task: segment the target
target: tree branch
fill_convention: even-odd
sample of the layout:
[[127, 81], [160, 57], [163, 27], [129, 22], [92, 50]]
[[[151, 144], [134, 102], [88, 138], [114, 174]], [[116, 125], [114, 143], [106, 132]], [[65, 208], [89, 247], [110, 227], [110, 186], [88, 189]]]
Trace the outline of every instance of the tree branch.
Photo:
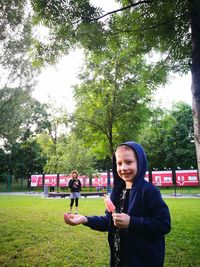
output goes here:
[[122, 31], [118, 29], [115, 29], [116, 31], [125, 33], [134, 32], [139, 32], [149, 30], [153, 30], [151, 29], [157, 28], [164, 25], [171, 24], [178, 18], [183, 17], [188, 15], [188, 12], [185, 13], [175, 17], [172, 19], [168, 21], [166, 21], [156, 24], [146, 27], [142, 27], [137, 29], [138, 30], [122, 30]]
[[148, 4], [154, 2], [154, 0], [148, 0], [150, 1], [145, 0], [147, 1], [143, 0], [145, 1], [140, 1], [136, 3], [133, 3], [129, 5], [115, 10], [108, 12], [105, 14], [101, 16], [95, 18], [83, 17], [82, 16], [82, 20], [84, 20], [88, 22], [96, 21], [101, 19], [105, 17], [113, 14], [116, 13], [129, 9], [132, 7], [135, 7], [142, 4]]
[[85, 119], [79, 117], [78, 119], [79, 119], [85, 122], [94, 126], [104, 133], [108, 139], [108, 134], [107, 133], [102, 126], [101, 126], [97, 123], [91, 120]]

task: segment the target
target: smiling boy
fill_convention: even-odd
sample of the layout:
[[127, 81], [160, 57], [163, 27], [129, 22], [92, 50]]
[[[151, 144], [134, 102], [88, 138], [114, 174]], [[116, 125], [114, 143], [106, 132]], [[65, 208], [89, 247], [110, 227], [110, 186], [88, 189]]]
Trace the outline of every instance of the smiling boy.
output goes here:
[[80, 215], [74, 215], [70, 216], [64, 215], [65, 222], [70, 225], [77, 225], [81, 223], [95, 230], [102, 231], [108, 231], [108, 239], [111, 254], [110, 263], [110, 267], [162, 267], [164, 263], [165, 249], [165, 240], [164, 235], [168, 233], [171, 227], [170, 222], [170, 216], [168, 208], [162, 198], [158, 189], [144, 179], [147, 168], [147, 164], [146, 155], [141, 145], [131, 141], [119, 145], [116, 150], [113, 156], [113, 168], [114, 186], [111, 194], [111, 198], [116, 208], [116, 212], [112, 213], [107, 211], [105, 216], [97, 216], [87, 217]]

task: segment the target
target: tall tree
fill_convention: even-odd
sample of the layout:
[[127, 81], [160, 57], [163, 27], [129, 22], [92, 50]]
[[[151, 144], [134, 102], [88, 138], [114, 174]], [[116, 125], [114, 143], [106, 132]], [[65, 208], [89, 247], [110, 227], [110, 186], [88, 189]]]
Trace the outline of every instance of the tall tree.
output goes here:
[[[137, 2], [135, 1], [131, 4], [132, 8], [128, 12], [129, 14], [127, 22], [124, 23], [125, 17], [124, 13], [120, 18], [120, 19], [124, 26], [121, 30], [125, 33], [136, 36], [141, 42], [141, 44], [146, 44], [150, 47], [166, 54], [166, 59], [169, 65], [171, 65], [171, 70], [181, 72], [181, 73], [188, 72], [191, 68], [192, 80], [192, 89], [193, 105], [192, 103], [193, 111], [194, 134], [197, 156], [198, 169], [200, 170], [200, 3], [198, 0], [184, 1], [176, 0], [178, 1], [157, 1], [141, 1]], [[121, 2], [127, 7], [127, 1]]]
[[87, 147], [84, 140], [72, 133], [67, 136], [62, 135], [57, 138], [56, 149], [56, 154], [55, 151], [55, 145], [53, 142], [51, 137], [47, 133], [43, 133], [37, 136], [37, 141], [40, 145], [42, 149], [41, 155], [47, 159], [46, 163], [43, 170], [47, 173], [64, 173], [69, 174], [74, 169], [78, 170], [79, 174], [89, 174], [94, 172], [94, 168], [95, 162], [93, 154], [90, 148]]
[[23, 179], [27, 179], [28, 184], [29, 186], [29, 180], [30, 174], [35, 173], [42, 173], [46, 162], [46, 157], [42, 154], [42, 150], [40, 146], [37, 142], [35, 138], [29, 138], [29, 139], [22, 143], [17, 143], [13, 145], [12, 150], [12, 161], [13, 159], [12, 165], [13, 163], [12, 170], [14, 175], [16, 179], [20, 178]]
[[89, 175], [89, 176], [93, 173], [95, 172], [94, 165], [95, 165], [95, 161], [94, 154], [91, 148], [88, 148], [83, 139], [80, 138], [80, 136], [78, 137], [73, 133], [72, 133], [65, 138], [59, 138], [59, 144], [58, 142], [57, 152], [59, 156], [58, 172], [61, 173], [65, 173], [69, 174], [74, 169], [76, 169], [80, 174]]
[[[28, 159], [25, 155], [25, 151], [27, 146], [31, 147], [29, 140], [32, 136], [48, 128], [49, 127], [49, 123], [46, 110], [45, 109], [45, 105], [40, 104], [40, 103], [31, 97], [29, 90], [25, 90], [18, 88], [17, 89], [11, 88], [5, 88], [0, 90], [0, 115], [1, 113], [0, 122], [1, 126], [0, 131], [0, 136], [1, 146], [4, 152], [5, 156], [0, 158], [1, 164], [4, 164], [6, 171], [11, 173], [16, 174], [16, 166], [17, 162], [20, 158], [24, 167], [22, 168], [26, 168], [32, 170], [34, 169], [26, 164]], [[33, 151], [36, 146], [33, 141]], [[34, 160], [33, 154], [31, 151], [31, 156], [29, 155]], [[19, 156], [15, 157], [16, 153], [19, 153], [20, 157]], [[23, 154], [25, 157], [22, 161], [22, 156]], [[35, 172], [36, 170], [35, 166], [34, 168]]]
[[39, 73], [39, 69], [33, 67], [32, 63], [30, 59], [31, 54], [30, 52], [33, 39], [32, 32], [32, 26], [30, 8], [26, 0], [20, 0], [16, 1], [10, 0], [6, 0], [0, 2], [0, 26], [1, 30], [0, 35], [0, 69], [1, 73], [0, 82], [0, 88], [8, 87], [11, 88], [26, 88], [26, 90], [31, 90], [35, 82], [34, 77]]
[[59, 145], [59, 137], [67, 133], [68, 129], [67, 130], [68, 124], [68, 116], [66, 108], [62, 107], [56, 108], [53, 105], [53, 101], [52, 101], [47, 104], [48, 106], [48, 135], [45, 135], [50, 137], [50, 139], [48, 142], [50, 146], [49, 147], [51, 151], [50, 153], [47, 153], [48, 160], [45, 169], [49, 171], [50, 172], [59, 172], [59, 168], [60, 156], [57, 150], [57, 149]]
[[23, 90], [20, 88], [15, 89], [11, 88], [4, 88], [0, 90], [0, 111], [1, 115], [0, 120], [1, 125], [0, 132], [0, 138], [7, 144], [13, 144], [21, 135], [21, 128], [20, 128], [22, 124], [25, 120], [26, 112], [24, 112], [24, 107], [30, 99], [30, 95], [29, 91], [25, 90]]
[[0, 111], [1, 115], [0, 120], [1, 125], [0, 132], [0, 139], [6, 144], [7, 148], [13, 144], [20, 139], [23, 140], [27, 139], [34, 133], [40, 132], [48, 127], [48, 119], [45, 105], [41, 104], [36, 100], [32, 98], [29, 91], [19, 88], [13, 89], [15, 88], [5, 88], [0, 90]]
[[143, 130], [140, 137], [140, 141], [144, 146], [147, 153], [151, 168], [163, 169], [166, 168], [178, 168], [187, 169], [192, 167], [196, 168], [197, 166], [195, 154], [194, 135], [194, 131], [192, 121], [192, 110], [191, 106], [182, 102], [179, 102], [173, 106], [171, 110], [165, 111], [158, 109], [153, 112], [153, 115], [150, 120], [146, 125]]
[[154, 66], [147, 64], [145, 60], [140, 54], [134, 56], [136, 44], [125, 38], [122, 40], [116, 40], [112, 38], [105, 48], [103, 53], [89, 53], [86, 62], [86, 68], [79, 77], [83, 81], [81, 85], [75, 87], [75, 95], [76, 105], [75, 118], [78, 123], [79, 130], [82, 129], [82, 132], [85, 132], [85, 139], [92, 141], [97, 149], [99, 143], [101, 148], [105, 151], [104, 157], [112, 155], [115, 145], [120, 142], [133, 138], [138, 134], [140, 127], [144, 120], [148, 112], [148, 105], [151, 99], [151, 94], [158, 84], [166, 80], [166, 70], [162, 63]]

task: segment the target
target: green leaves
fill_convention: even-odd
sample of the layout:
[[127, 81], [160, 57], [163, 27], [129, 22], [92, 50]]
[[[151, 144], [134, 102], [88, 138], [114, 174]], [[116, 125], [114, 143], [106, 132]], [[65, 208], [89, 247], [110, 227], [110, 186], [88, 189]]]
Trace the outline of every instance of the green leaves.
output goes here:
[[164, 112], [160, 110], [155, 110], [154, 115], [149, 124], [150, 125], [146, 125], [141, 134], [140, 141], [146, 149], [150, 165], [153, 168], [163, 169], [164, 168], [175, 168], [188, 169], [191, 167], [196, 168], [197, 166], [195, 150], [194, 139], [194, 131], [192, 121], [192, 112], [191, 107], [187, 104], [180, 102], [173, 106], [172, 111]]
[[137, 44], [128, 38], [123, 37], [119, 40], [111, 37], [107, 41], [102, 52], [87, 53], [85, 68], [80, 75], [82, 82], [79, 86], [74, 87], [75, 92], [74, 96], [77, 104], [75, 113], [76, 131], [89, 143], [99, 142], [101, 139], [101, 151], [105, 151], [104, 157], [112, 155], [115, 145], [120, 142], [130, 139], [135, 139], [138, 134], [141, 125], [145, 120], [148, 113], [148, 107], [151, 96], [151, 92], [156, 89], [157, 85], [161, 83], [165, 80], [166, 74], [165, 68], [161, 63], [153, 66], [147, 64], [142, 54], [136, 52]]

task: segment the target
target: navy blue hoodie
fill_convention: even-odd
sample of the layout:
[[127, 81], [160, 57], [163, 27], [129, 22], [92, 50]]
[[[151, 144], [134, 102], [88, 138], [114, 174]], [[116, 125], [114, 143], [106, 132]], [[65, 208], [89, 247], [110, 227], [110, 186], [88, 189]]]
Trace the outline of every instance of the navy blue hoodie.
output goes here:
[[[121, 242], [121, 248], [124, 259], [124, 266], [129, 267], [162, 267], [164, 263], [165, 249], [165, 244], [164, 235], [170, 231], [170, 216], [168, 208], [162, 198], [158, 189], [144, 179], [147, 168], [147, 162], [145, 153], [141, 145], [131, 141], [119, 145], [127, 145], [135, 151], [137, 158], [137, 174], [130, 192], [128, 201], [127, 214], [130, 215], [130, 222], [128, 228], [122, 229]], [[114, 267], [113, 242], [113, 233], [117, 230], [113, 223], [111, 214], [107, 210], [105, 216], [97, 216], [87, 217], [89, 222], [85, 225], [90, 227], [95, 230], [104, 231], [108, 231], [108, 239], [111, 253], [110, 266]], [[111, 195], [111, 199], [116, 206], [118, 206], [120, 195], [125, 186], [125, 182], [117, 175], [116, 158], [114, 153], [113, 158], [113, 168], [114, 186]]]

